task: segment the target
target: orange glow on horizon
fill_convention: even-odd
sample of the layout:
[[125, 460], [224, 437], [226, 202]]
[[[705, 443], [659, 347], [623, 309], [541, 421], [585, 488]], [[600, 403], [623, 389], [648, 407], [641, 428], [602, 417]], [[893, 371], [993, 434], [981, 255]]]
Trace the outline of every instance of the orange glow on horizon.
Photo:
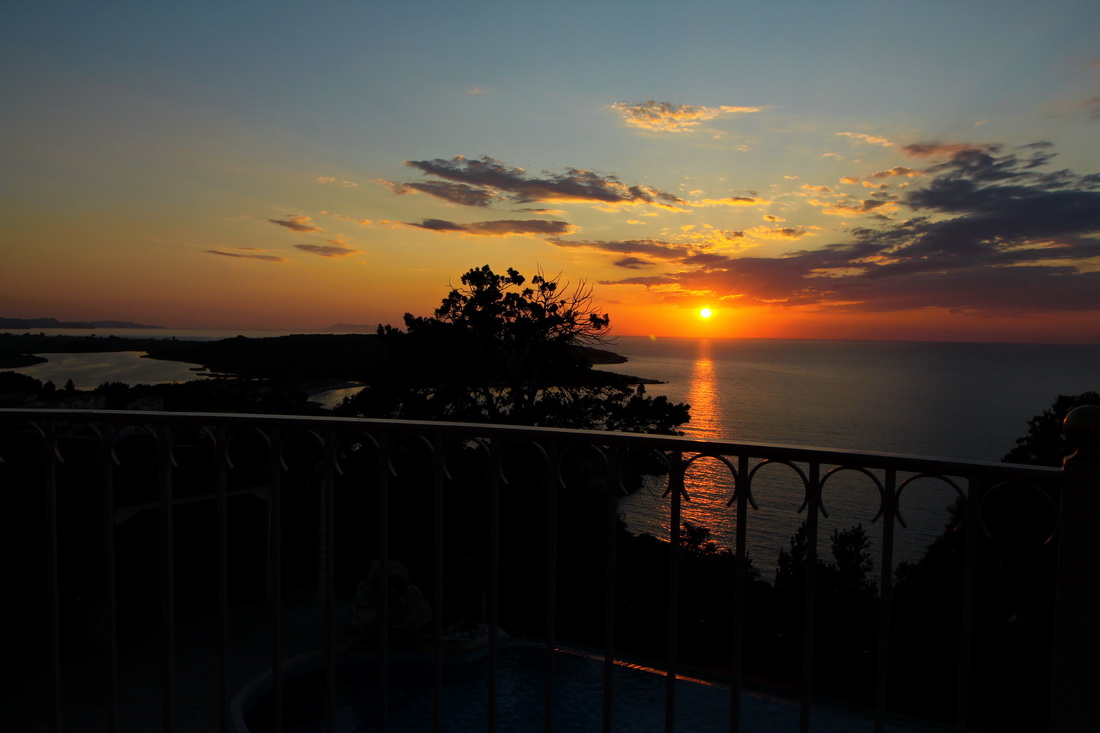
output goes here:
[[939, 341], [1039, 343], [1095, 343], [1100, 336], [1091, 313], [1068, 313], [1054, 323], [1047, 314], [1022, 314], [1017, 316], [964, 314], [943, 309], [926, 309], [880, 313], [851, 311], [818, 311], [793, 307], [746, 306], [737, 308], [723, 308], [708, 319], [701, 318], [697, 307], [685, 313], [683, 305], [629, 303], [624, 301], [604, 306], [611, 318], [613, 336], [744, 338], [834, 340]]

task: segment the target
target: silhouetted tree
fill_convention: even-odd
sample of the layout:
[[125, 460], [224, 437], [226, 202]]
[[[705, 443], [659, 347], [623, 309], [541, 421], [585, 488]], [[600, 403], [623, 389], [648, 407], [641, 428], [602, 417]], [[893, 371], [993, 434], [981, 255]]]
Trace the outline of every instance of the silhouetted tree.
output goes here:
[[591, 291], [583, 282], [571, 289], [538, 273], [527, 287], [525, 277], [512, 268], [500, 276], [485, 265], [463, 274], [460, 287], [451, 290], [431, 317], [404, 316], [405, 330], [381, 325], [377, 335], [388, 351], [388, 360], [370, 380], [370, 385], [335, 409], [336, 414], [350, 416], [446, 420], [673, 434], [689, 417], [687, 405], [670, 403], [664, 396], [652, 397], [627, 377], [593, 369], [594, 347], [607, 344], [610, 317], [593, 306]]
[[[844, 598], [873, 598], [875, 593], [875, 579], [871, 574], [874, 565], [870, 550], [870, 542], [861, 523], [844, 530], [834, 529], [830, 539], [830, 547], [834, 561], [827, 562], [819, 555], [817, 559], [817, 574], [818, 592], [828, 593]], [[778, 557], [775, 584], [777, 590], [801, 592], [804, 583], [809, 546], [807, 525], [804, 521], [789, 541], [790, 548], [781, 550]]]
[[1075, 396], [1059, 395], [1052, 406], [1029, 420], [1027, 435], [1018, 439], [1014, 448], [1002, 458], [1003, 462], [1051, 466], [1060, 466], [1064, 458], [1073, 451], [1073, 447], [1068, 444], [1061, 432], [1064, 418], [1073, 409], [1081, 405], [1092, 404], [1100, 404], [1100, 394], [1090, 391]]

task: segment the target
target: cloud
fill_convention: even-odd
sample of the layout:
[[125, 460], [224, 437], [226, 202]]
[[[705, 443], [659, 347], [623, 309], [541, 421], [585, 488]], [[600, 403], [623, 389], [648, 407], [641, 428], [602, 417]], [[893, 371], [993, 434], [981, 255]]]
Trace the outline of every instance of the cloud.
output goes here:
[[286, 214], [284, 219], [269, 219], [268, 221], [296, 232], [304, 233], [319, 232], [324, 231], [313, 224], [310, 217], [290, 214]]
[[464, 224], [438, 219], [426, 219], [420, 223], [406, 222], [406, 225], [433, 231], [485, 236], [542, 235], [552, 235], [569, 234], [575, 230], [574, 226], [566, 222], [547, 220], [504, 220], [479, 222]]
[[626, 269], [640, 269], [646, 267], [652, 266], [654, 263], [635, 257], [627, 257], [616, 261], [613, 264], [618, 267]]
[[888, 201], [875, 199], [866, 199], [855, 203], [838, 202], [830, 205], [812, 201], [810, 203], [824, 206], [822, 213], [837, 216], [856, 216], [873, 212], [891, 202]]
[[358, 183], [351, 181], [339, 179], [329, 176], [321, 176], [314, 179], [316, 182], [323, 185], [337, 184], [343, 187], [348, 188], [357, 187]]
[[878, 171], [872, 174], [869, 178], [880, 179], [896, 177], [904, 177], [913, 178], [921, 175], [921, 171], [903, 166], [897, 166], [890, 169]]
[[439, 159], [416, 161], [405, 161], [405, 165], [420, 170], [425, 174], [485, 191], [487, 195], [498, 196], [520, 204], [548, 201], [590, 203], [606, 206], [645, 204], [680, 210], [687, 205], [686, 201], [673, 194], [645, 185], [626, 185], [613, 175], [601, 175], [591, 171], [569, 168], [562, 174], [544, 173], [540, 176], [530, 176], [521, 168], [509, 166], [486, 155], [474, 160], [457, 156], [451, 160]]
[[375, 179], [376, 182], [391, 189], [395, 194], [402, 195], [422, 193], [456, 204], [475, 207], [487, 207], [497, 201], [501, 201], [503, 197], [489, 189], [466, 184], [444, 181], [411, 182], [402, 184], [382, 179]]
[[294, 247], [305, 252], [323, 257], [334, 258], [343, 257], [359, 253], [359, 251], [339, 244], [318, 245], [316, 244], [295, 244]]
[[360, 219], [331, 212], [325, 211], [321, 211], [320, 213], [326, 216], [330, 216], [337, 219], [365, 227], [371, 226], [374, 222], [369, 219]]
[[738, 233], [759, 239], [796, 240], [806, 236], [814, 236], [814, 232], [811, 232], [802, 227], [772, 227], [758, 226]]
[[1046, 170], [1053, 155], [1047, 142], [1003, 152], [1003, 146], [921, 144], [924, 151], [937, 150], [948, 158], [925, 170], [926, 182], [891, 200], [880, 198], [844, 205], [853, 211], [905, 206], [920, 214], [908, 220], [852, 230], [851, 240], [772, 257], [746, 257], [714, 252], [686, 252], [668, 272], [610, 281], [606, 284], [660, 287], [663, 292], [705, 292], [716, 298], [736, 298], [738, 302], [833, 310], [878, 312], [932, 308], [988, 315], [1100, 310], [1100, 174], [1079, 175], [1067, 170]]
[[654, 258], [665, 260], [677, 260], [689, 254], [691, 250], [688, 246], [654, 239], [618, 240], [564, 240], [557, 238], [551, 238], [546, 241], [560, 247], [589, 249], [620, 254], [639, 254]]
[[279, 256], [253, 253], [254, 248], [235, 248], [243, 251], [233, 252], [215, 249], [207, 249], [206, 253], [225, 257], [245, 259], [251, 259], [269, 262], [285, 262], [286, 258]]
[[885, 138], [862, 133], [848, 132], [837, 132], [836, 136], [843, 136], [863, 143], [877, 145], [885, 147], [895, 147], [894, 143]]
[[612, 109], [617, 110], [628, 125], [650, 131], [661, 132], [692, 132], [701, 122], [713, 119], [721, 115], [754, 113], [761, 111], [760, 107], [729, 106], [711, 107], [673, 104], [668, 102], [658, 102], [653, 99], [638, 103], [621, 102], [610, 105]]
[[805, 190], [815, 191], [821, 193], [832, 193], [833, 189], [827, 186], [819, 185], [803, 184], [801, 188]]
[[920, 142], [907, 145], [902, 147], [902, 152], [911, 157], [927, 157], [948, 155], [952, 156], [960, 153], [973, 152], [985, 152], [989, 153], [996, 152], [999, 146], [964, 143], [945, 143], [936, 141], [934, 142]]
[[749, 197], [734, 196], [716, 199], [703, 199], [690, 202], [690, 205], [696, 207], [727, 206], [735, 207], [738, 206], [751, 206], [769, 204], [770, 202], [759, 198]]

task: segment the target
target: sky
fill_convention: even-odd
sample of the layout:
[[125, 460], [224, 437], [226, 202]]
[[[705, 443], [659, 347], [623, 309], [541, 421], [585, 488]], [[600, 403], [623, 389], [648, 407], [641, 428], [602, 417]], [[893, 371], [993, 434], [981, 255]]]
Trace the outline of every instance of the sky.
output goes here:
[[1100, 342], [1100, 2], [1081, 0], [691, 2], [477, 2], [28, 2], [0, 0], [0, 317], [129, 321], [177, 328], [319, 330], [336, 323], [400, 325], [403, 314], [429, 315], [466, 270], [479, 266], [550, 277], [587, 291], [619, 335], [1060, 342]]

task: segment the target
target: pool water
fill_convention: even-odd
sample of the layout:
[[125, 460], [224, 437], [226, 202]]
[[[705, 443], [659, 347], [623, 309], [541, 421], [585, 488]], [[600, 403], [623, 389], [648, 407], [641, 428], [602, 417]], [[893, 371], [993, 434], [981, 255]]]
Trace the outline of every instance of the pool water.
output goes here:
[[[497, 655], [497, 730], [509, 733], [541, 733], [544, 729], [545, 649], [540, 643], [512, 642]], [[559, 648], [554, 657], [554, 730], [576, 733], [603, 731], [603, 661], [597, 657]], [[488, 730], [488, 660], [484, 658], [450, 660], [444, 665], [441, 698], [443, 732], [462, 733]], [[613, 730], [637, 733], [665, 731], [665, 677], [662, 673], [636, 666], [616, 665], [613, 672]], [[432, 732], [433, 702], [430, 659], [391, 659], [388, 730], [403, 733]], [[365, 655], [349, 655], [338, 665], [335, 719], [338, 733], [368, 733], [378, 730], [377, 663]], [[730, 689], [697, 680], [679, 679], [676, 688], [676, 730], [694, 733], [729, 731]], [[748, 731], [795, 731], [799, 729], [799, 706], [793, 699], [750, 692], [742, 692], [741, 730]], [[873, 717], [865, 710], [815, 707], [812, 726], [815, 733], [873, 730]], [[322, 684], [306, 710], [294, 711], [294, 703], [284, 703], [285, 730], [295, 733], [324, 733], [320, 699]], [[253, 715], [247, 715], [249, 733], [264, 729], [254, 709], [270, 704], [261, 698], [252, 705]], [[887, 727], [892, 731], [914, 731], [928, 728], [896, 724]], [[288, 675], [287, 684], [293, 686], [295, 678]]]

